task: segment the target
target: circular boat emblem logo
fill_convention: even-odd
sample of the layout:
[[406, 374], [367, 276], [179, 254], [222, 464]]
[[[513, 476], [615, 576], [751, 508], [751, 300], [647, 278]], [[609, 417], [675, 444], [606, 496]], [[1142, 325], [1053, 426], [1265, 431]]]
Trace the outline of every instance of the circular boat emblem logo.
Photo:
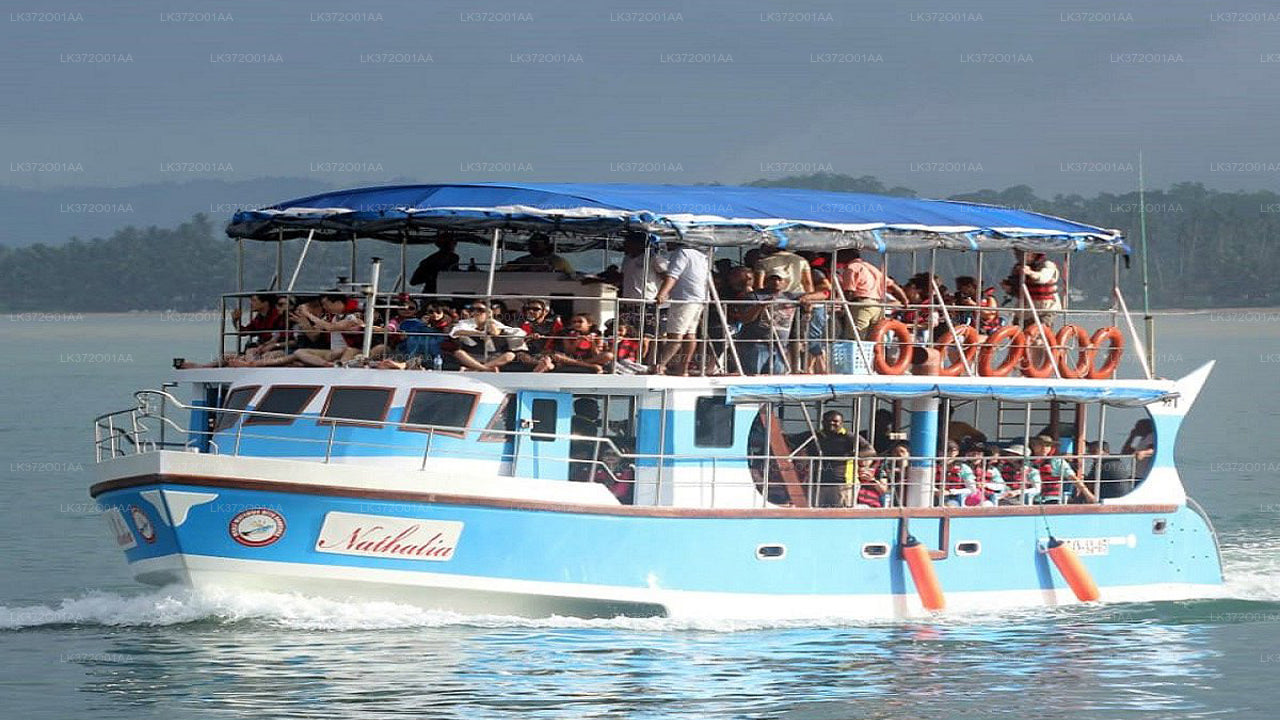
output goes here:
[[274, 543], [284, 534], [286, 526], [284, 518], [277, 512], [264, 508], [255, 508], [238, 513], [230, 522], [229, 533], [236, 542], [249, 547], [262, 547]]
[[131, 505], [129, 509], [130, 515], [139, 534], [147, 543], [154, 543], [156, 539], [155, 529], [147, 514], [140, 507]]

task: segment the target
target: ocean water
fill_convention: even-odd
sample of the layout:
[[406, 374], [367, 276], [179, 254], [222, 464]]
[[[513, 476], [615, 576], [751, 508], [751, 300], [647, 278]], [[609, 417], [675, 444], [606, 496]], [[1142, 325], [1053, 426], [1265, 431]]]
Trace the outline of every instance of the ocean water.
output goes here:
[[1280, 442], [1280, 310], [1248, 310], [1162, 316], [1156, 351], [1158, 374], [1177, 377], [1215, 358], [1219, 363], [1179, 438], [1178, 462], [1192, 494], [1207, 508], [1221, 535], [1227, 580], [1219, 597], [1191, 602], [1111, 605], [952, 617], [916, 623], [745, 623], [715, 621], [526, 619], [448, 614], [385, 603], [342, 603], [290, 595], [153, 589], [133, 584], [86, 490], [91, 481], [91, 420], [100, 413], [127, 407], [134, 389], [159, 386], [173, 357], [204, 358], [213, 352], [215, 319], [203, 314], [21, 315], [0, 318], [6, 343], [0, 344], [0, 460], [7, 471], [0, 521], [0, 718], [517, 718], [1276, 718], [1280, 710]]

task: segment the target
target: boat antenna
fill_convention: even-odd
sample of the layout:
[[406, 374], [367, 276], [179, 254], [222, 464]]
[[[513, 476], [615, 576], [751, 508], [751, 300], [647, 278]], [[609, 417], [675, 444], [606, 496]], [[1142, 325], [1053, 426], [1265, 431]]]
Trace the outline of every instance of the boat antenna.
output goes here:
[[1144, 320], [1147, 339], [1147, 366], [1154, 375], [1155, 369], [1155, 360], [1154, 321], [1150, 310], [1146, 216], [1144, 171], [1142, 151], [1138, 151], [1139, 216], [1140, 224], [1140, 241], [1142, 257], [1142, 279]]

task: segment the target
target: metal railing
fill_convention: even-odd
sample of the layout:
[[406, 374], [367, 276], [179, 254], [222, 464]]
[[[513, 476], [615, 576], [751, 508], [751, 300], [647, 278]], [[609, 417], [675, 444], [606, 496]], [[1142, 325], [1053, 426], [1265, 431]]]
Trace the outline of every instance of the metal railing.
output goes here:
[[[908, 496], [924, 498], [924, 507], [987, 505], [1021, 505], [1081, 500], [1071, 495], [1072, 481], [1061, 478], [1061, 494], [1049, 498], [1044, 491], [1046, 480], [1038, 477], [1039, 458], [1010, 458], [993, 454], [981, 458], [887, 455], [826, 456], [806, 444], [784, 455], [756, 453], [736, 457], [628, 452], [611, 437], [547, 432], [529, 427], [513, 430], [435, 425], [385, 421], [359, 421], [369, 427], [410, 430], [425, 434], [418, 470], [426, 470], [431, 459], [514, 463], [524, 450], [522, 444], [544, 438], [587, 445], [591, 452], [563, 457], [538, 457], [537, 462], [562, 466], [564, 477], [583, 480], [609, 480], [616, 483], [618, 467], [602, 459], [608, 451], [623, 464], [657, 467], [697, 463], [710, 470], [710, 478], [690, 479], [673, 472], [656, 472], [651, 503], [660, 503], [665, 490], [695, 489], [705, 492], [712, 507], [718, 494], [736, 488], [751, 488], [759, 495], [760, 506], [827, 507], [906, 507]], [[298, 457], [329, 465], [352, 449], [402, 451], [397, 457], [410, 458], [405, 444], [338, 437], [336, 431], [344, 420], [309, 415], [188, 406], [162, 390], [146, 390], [135, 393], [139, 405], [95, 418], [95, 451], [98, 462], [170, 448], [219, 455], [242, 456], [246, 440], [294, 443], [305, 450]], [[1132, 455], [1071, 454], [1061, 456], [1095, 497], [1101, 497], [1103, 488], [1111, 486], [1110, 498], [1124, 495], [1138, 480]], [[235, 417], [234, 421], [216, 430], [193, 430], [181, 427], [163, 415], [169, 408]], [[289, 421], [308, 420], [330, 425], [324, 434], [302, 437], [270, 432], [271, 425], [244, 427], [246, 418]], [[467, 450], [480, 436], [495, 436], [513, 443], [491, 454]], [[948, 484], [948, 467], [963, 464], [973, 472], [973, 486]], [[1118, 459], [1128, 467], [1119, 477], [1101, 478], [1102, 462]], [[161, 425], [188, 436], [187, 442], [163, 442], [154, 437]], [[873, 480], [886, 483], [875, 502], [865, 502], [864, 486]], [[1006, 478], [1009, 467], [1026, 487], [1009, 487]], [[440, 448], [440, 437], [473, 441]], [[988, 476], [986, 467], [1004, 470]], [[214, 439], [223, 435], [225, 451]], [[585, 469], [577, 478], [573, 478], [574, 468]]]

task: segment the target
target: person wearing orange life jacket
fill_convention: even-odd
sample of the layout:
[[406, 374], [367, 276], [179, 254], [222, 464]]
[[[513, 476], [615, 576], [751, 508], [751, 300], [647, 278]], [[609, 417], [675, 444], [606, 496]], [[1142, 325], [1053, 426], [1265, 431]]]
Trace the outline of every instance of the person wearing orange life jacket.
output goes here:
[[948, 440], [944, 461], [936, 466], [936, 480], [940, 490], [943, 505], [955, 507], [966, 505], [968, 497], [979, 493], [976, 475], [970, 465], [960, 458], [959, 444], [954, 440]]
[[[1026, 254], [1025, 261], [1014, 266], [1011, 273], [1014, 277], [1020, 276], [1041, 323], [1050, 327], [1062, 306], [1058, 291], [1060, 276], [1059, 270], [1055, 263], [1047, 259], [1044, 253], [1035, 252]], [[1026, 326], [1035, 325], [1035, 318], [1030, 312], [1026, 312], [1022, 322]], [[1018, 298], [1019, 306], [1025, 302], [1025, 298], [1019, 293]]]
[[1042, 481], [1039, 503], [1066, 503], [1068, 496], [1064, 484], [1070, 481], [1080, 502], [1097, 503], [1096, 496], [1065, 459], [1054, 455], [1054, 441], [1050, 436], [1038, 435], [1030, 439], [1029, 443], [1034, 465], [1039, 469]]

